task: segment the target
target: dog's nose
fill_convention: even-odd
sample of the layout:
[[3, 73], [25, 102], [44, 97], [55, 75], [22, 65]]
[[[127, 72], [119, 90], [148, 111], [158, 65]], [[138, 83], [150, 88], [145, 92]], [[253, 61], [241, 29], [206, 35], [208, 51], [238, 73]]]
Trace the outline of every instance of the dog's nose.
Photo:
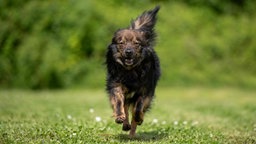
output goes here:
[[125, 49], [125, 54], [128, 56], [132, 56], [133, 52], [133, 49], [129, 48]]

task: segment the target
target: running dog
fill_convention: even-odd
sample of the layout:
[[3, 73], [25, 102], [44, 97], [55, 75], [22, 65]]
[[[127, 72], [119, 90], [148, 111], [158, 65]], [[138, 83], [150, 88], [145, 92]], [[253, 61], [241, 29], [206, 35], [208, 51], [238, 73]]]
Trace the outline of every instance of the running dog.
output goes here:
[[[156, 16], [160, 8], [159, 5], [153, 9], [144, 12], [134, 20], [133, 20], [128, 28], [120, 29], [115, 32], [111, 43], [108, 47], [106, 55], [107, 77], [107, 81], [106, 88], [109, 95], [109, 99], [113, 110], [113, 115], [115, 118], [115, 122], [119, 124], [123, 124], [122, 128], [125, 132], [130, 130], [129, 136], [134, 138], [136, 131], [137, 125], [141, 125], [144, 119], [144, 115], [149, 109], [153, 100], [156, 86], [158, 80], [160, 76], [160, 66], [159, 59], [155, 52], [153, 47], [154, 47], [156, 35], [154, 28], [157, 19]], [[129, 121], [129, 109], [131, 112], [131, 124]]]

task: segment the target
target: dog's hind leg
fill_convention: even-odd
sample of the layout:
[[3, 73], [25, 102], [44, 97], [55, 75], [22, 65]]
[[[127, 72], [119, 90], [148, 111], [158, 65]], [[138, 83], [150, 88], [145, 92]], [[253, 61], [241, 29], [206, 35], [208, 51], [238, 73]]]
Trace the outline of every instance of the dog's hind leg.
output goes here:
[[130, 129], [129, 137], [132, 138], [135, 136], [136, 132], [137, 124], [134, 119], [134, 118], [133, 116], [131, 123], [131, 131]]
[[142, 124], [144, 115], [143, 110], [143, 99], [142, 97], [138, 97], [138, 98], [135, 102], [135, 103], [132, 108], [132, 115], [131, 128], [129, 136], [131, 137], [131, 138], [135, 136], [136, 132], [137, 125], [141, 125]]

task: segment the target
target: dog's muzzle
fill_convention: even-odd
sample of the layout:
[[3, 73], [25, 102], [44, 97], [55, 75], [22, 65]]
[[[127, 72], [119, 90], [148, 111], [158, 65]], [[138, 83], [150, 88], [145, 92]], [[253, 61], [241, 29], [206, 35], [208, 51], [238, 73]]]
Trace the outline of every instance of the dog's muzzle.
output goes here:
[[134, 55], [134, 50], [131, 48], [126, 48], [124, 52], [125, 53], [125, 57], [124, 61], [125, 65], [130, 66], [134, 64], [134, 57], [133, 59]]

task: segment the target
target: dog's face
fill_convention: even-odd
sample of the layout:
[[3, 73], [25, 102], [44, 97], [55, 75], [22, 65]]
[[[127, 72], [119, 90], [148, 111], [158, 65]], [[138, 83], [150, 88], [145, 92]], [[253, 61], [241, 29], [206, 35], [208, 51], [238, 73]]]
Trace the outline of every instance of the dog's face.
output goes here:
[[115, 61], [121, 65], [126, 69], [129, 70], [135, 67], [141, 63], [152, 51], [155, 38], [154, 26], [156, 21], [156, 15], [160, 7], [156, 7], [155, 9], [143, 13], [133, 21], [129, 27], [125, 29], [118, 30], [115, 34], [112, 40], [112, 42], [109, 46], [109, 50], [112, 54]]
[[114, 37], [112, 41], [112, 46], [114, 50], [114, 57], [117, 62], [122, 65], [126, 68], [129, 69], [137, 65], [144, 59], [146, 52], [147, 47], [148, 45], [146, 35], [146, 33], [140, 30], [124, 29], [116, 32]]

